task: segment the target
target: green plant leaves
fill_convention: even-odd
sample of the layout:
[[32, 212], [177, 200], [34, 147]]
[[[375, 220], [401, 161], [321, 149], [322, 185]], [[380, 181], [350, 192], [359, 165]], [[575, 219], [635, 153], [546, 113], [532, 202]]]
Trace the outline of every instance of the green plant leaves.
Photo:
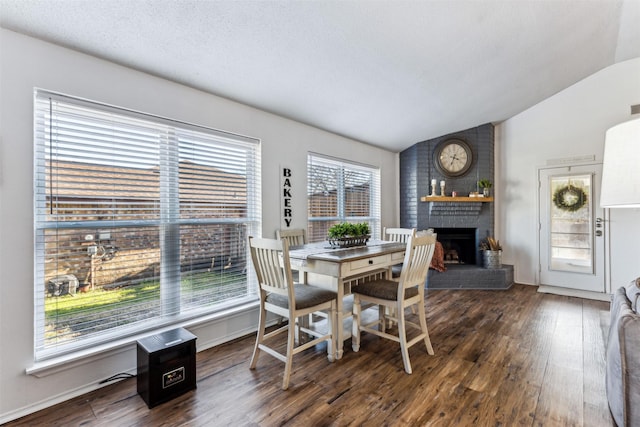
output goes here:
[[370, 234], [370, 231], [368, 223], [357, 223], [355, 224], [343, 222], [345, 223], [336, 224], [329, 228], [328, 233], [328, 238], [333, 238], [350, 237], [361, 236]]

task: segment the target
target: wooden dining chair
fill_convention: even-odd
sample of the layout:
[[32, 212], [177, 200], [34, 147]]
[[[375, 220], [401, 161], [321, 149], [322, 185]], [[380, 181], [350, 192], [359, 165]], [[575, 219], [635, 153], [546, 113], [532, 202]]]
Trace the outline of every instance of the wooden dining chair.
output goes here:
[[[276, 237], [278, 240], [285, 239], [289, 242], [289, 247], [295, 246], [299, 246], [303, 245], [307, 243], [306, 230], [301, 228], [297, 229], [280, 229], [276, 230]], [[305, 272], [301, 278], [298, 271], [293, 271], [294, 282], [298, 282], [307, 283], [307, 277]]]
[[[288, 388], [292, 367], [292, 360], [294, 355], [327, 340], [327, 354], [330, 362], [335, 361], [336, 293], [309, 285], [294, 283], [289, 258], [289, 245], [287, 240], [264, 239], [249, 237], [250, 252], [259, 287], [260, 306], [259, 321], [256, 341], [249, 368], [255, 370], [261, 350], [264, 351], [285, 363], [285, 368], [282, 389]], [[325, 333], [300, 326], [298, 319], [317, 311], [328, 311], [327, 320], [328, 331]], [[288, 324], [268, 333], [265, 331], [267, 311], [288, 319]], [[287, 332], [286, 354], [276, 351], [277, 343], [269, 344], [275, 336]], [[316, 338], [296, 346], [295, 338], [298, 330]]]
[[[384, 227], [383, 232], [384, 240], [396, 242], [401, 243], [407, 243], [410, 237], [416, 237], [416, 228], [388, 228]], [[391, 277], [394, 279], [398, 279], [400, 276], [402, 268], [402, 264], [396, 264], [391, 267]], [[391, 319], [389, 319], [389, 327], [393, 323]], [[412, 306], [412, 313], [415, 314], [415, 310]], [[393, 313], [392, 309], [389, 313]]]
[[385, 227], [383, 231], [384, 240], [405, 243], [407, 242], [410, 236], [416, 236], [416, 228], [389, 228]]
[[[416, 228], [386, 228], [386, 226], [383, 230], [383, 236], [384, 240], [402, 243], [406, 243], [410, 237], [414, 237], [416, 234]], [[399, 278], [402, 267], [402, 264], [399, 264], [392, 266], [392, 277]]]
[[276, 232], [276, 237], [279, 241], [283, 238], [287, 239], [289, 246], [299, 246], [303, 245], [307, 243], [306, 233], [306, 229], [278, 229]]
[[[424, 293], [425, 295], [425, 284], [432, 256], [434, 252], [436, 240], [434, 236], [411, 237], [408, 239], [402, 270], [399, 281], [383, 279], [362, 283], [352, 288], [354, 298], [353, 309], [352, 344], [354, 353], [359, 351], [362, 330], [400, 343], [405, 371], [411, 375], [412, 370], [409, 357], [408, 348], [419, 342], [424, 342], [428, 353], [433, 356], [434, 352], [429, 336], [426, 321]], [[378, 304], [379, 317], [376, 321], [366, 324], [362, 324], [362, 303]], [[385, 314], [385, 310], [396, 313], [393, 320], [397, 325], [397, 335], [392, 335], [386, 331], [386, 325], [389, 315]], [[419, 319], [419, 324], [407, 321], [405, 317], [405, 308], [416, 305]], [[408, 327], [419, 330], [418, 335], [410, 339], [407, 338]]]

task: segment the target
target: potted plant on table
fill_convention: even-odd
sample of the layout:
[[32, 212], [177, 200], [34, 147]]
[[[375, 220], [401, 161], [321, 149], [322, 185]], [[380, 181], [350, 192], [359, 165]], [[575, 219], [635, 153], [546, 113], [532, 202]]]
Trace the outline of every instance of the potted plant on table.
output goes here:
[[499, 241], [494, 238], [495, 237], [487, 236], [480, 244], [480, 248], [482, 252], [483, 256], [483, 268], [502, 268], [502, 248]]
[[485, 178], [481, 179], [477, 182], [478, 188], [482, 188], [484, 197], [489, 197], [490, 195], [490, 190], [492, 186], [492, 182], [489, 180]]
[[370, 232], [368, 223], [358, 223], [354, 224], [345, 222], [343, 223], [336, 224], [329, 228], [328, 233], [328, 240], [331, 246], [336, 247], [342, 247], [365, 246], [370, 236]]

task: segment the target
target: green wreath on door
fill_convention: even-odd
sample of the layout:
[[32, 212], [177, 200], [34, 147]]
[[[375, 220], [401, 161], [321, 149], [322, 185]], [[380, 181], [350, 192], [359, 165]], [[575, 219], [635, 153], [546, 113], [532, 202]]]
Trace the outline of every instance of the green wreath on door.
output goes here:
[[581, 208], [587, 203], [588, 197], [583, 189], [570, 185], [566, 185], [557, 189], [553, 195], [553, 203], [560, 209], [571, 212], [575, 212]]

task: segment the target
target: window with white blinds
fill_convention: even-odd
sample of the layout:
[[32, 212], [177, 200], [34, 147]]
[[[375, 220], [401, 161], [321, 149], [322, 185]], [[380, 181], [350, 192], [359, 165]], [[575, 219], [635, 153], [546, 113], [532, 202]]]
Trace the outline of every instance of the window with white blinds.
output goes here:
[[255, 287], [247, 283], [247, 235], [261, 235], [260, 146], [255, 139], [78, 99], [38, 89], [35, 93], [35, 356], [39, 360], [208, 314], [256, 299]]
[[374, 238], [380, 238], [380, 174], [378, 168], [311, 153], [308, 156], [308, 179], [307, 199], [308, 207], [308, 241], [313, 242], [326, 240], [328, 230], [332, 225], [343, 222], [356, 223], [367, 222]]

